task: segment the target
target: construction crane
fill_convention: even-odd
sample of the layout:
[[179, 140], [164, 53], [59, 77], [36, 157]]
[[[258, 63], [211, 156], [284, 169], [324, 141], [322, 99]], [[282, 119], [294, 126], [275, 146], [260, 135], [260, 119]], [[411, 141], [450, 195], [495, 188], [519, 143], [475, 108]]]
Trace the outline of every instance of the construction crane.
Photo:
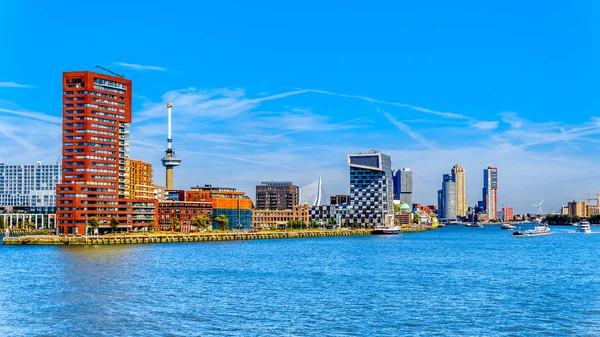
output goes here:
[[590, 204], [590, 200], [591, 196], [596, 196], [596, 206], [599, 206], [600, 208], [600, 192], [597, 192], [593, 193], [587, 193], [581, 194], [587, 196], [587, 202], [589, 206]]
[[98, 65], [94, 66], [97, 68], [99, 68], [119, 78], [124, 78], [124, 75], [118, 74], [108, 69]]

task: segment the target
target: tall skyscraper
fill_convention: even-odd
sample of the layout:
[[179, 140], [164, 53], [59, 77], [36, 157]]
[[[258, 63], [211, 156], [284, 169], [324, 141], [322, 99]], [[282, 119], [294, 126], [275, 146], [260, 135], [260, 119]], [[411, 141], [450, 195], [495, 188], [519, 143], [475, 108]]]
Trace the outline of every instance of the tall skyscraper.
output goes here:
[[394, 200], [399, 200], [403, 204], [407, 204], [412, 207], [413, 202], [412, 198], [413, 190], [413, 171], [408, 168], [404, 168], [399, 170], [395, 170], [393, 173], [394, 197]]
[[[67, 234], [85, 234], [87, 219], [94, 216], [99, 219], [101, 228], [109, 229], [108, 223], [112, 217], [117, 218], [122, 225], [127, 227], [152, 221], [157, 203], [150, 201], [137, 202], [125, 198], [128, 185], [126, 167], [129, 149], [129, 128], [132, 117], [131, 106], [131, 81], [119, 76], [111, 76], [87, 71], [63, 72], [63, 98], [62, 179], [62, 183], [56, 186], [57, 202], [57, 232]], [[132, 217], [133, 208], [144, 215]]]
[[466, 195], [466, 175], [465, 170], [463, 166], [457, 163], [452, 169], [452, 173], [454, 180], [456, 184], [456, 216], [465, 217], [467, 214], [468, 205], [468, 201]]
[[457, 219], [456, 208], [457, 199], [456, 196], [456, 183], [452, 174], [443, 174], [442, 191], [442, 204], [443, 208], [441, 213], [443, 219]]
[[497, 168], [493, 167], [489, 167], [483, 171], [483, 196], [484, 210], [487, 214], [489, 219], [497, 219]]
[[256, 186], [256, 203], [255, 208], [262, 210], [291, 210], [294, 206], [298, 205], [298, 187], [292, 184], [292, 182], [280, 181], [268, 181]]
[[389, 156], [377, 151], [372, 151], [366, 154], [348, 154], [348, 165], [350, 168], [350, 211], [351, 222], [355, 222], [359, 226], [380, 226], [393, 223], [394, 210], [393, 203], [393, 179], [391, 167], [391, 159]]

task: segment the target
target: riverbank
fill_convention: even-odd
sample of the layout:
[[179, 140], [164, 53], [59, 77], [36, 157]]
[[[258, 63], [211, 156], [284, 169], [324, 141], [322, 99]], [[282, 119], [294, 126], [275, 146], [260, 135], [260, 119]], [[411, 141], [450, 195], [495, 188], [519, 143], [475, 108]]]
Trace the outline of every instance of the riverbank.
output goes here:
[[[357, 230], [328, 230], [306, 231], [259, 232], [192, 233], [146, 234], [130, 234], [98, 236], [67, 236], [45, 235], [6, 237], [2, 240], [2, 244], [7, 245], [103, 245], [126, 244], [164, 243], [187, 242], [230, 241], [243, 240], [280, 239], [295, 238], [325, 237], [338, 236], [354, 236], [371, 235], [371, 229], [359, 229]], [[421, 232], [428, 230], [428, 228], [403, 228], [402, 233]]]

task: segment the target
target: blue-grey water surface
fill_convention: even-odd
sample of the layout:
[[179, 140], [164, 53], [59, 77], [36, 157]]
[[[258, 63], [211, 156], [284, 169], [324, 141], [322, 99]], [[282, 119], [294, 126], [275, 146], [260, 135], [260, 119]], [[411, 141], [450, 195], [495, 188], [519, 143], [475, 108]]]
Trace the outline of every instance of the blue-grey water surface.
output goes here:
[[382, 237], [373, 236], [196, 243], [74, 247], [38, 246], [0, 246], [0, 336], [326, 336], [441, 336], [456, 335], [479, 336], [529, 336], [600, 335], [600, 263], [597, 257], [600, 234], [570, 234], [573, 228], [553, 227], [555, 234], [547, 237], [515, 238], [497, 226], [470, 228], [450, 226], [431, 232]]

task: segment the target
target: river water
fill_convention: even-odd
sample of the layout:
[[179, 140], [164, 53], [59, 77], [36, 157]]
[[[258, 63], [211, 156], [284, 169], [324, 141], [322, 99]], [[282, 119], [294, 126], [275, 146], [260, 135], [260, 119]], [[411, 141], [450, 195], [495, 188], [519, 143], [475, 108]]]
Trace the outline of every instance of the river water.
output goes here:
[[395, 236], [340, 237], [223, 242], [71, 247], [41, 246], [0, 246], [0, 336], [316, 336], [441, 336], [456, 335], [479, 336], [525, 336], [600, 335], [600, 234], [573, 234], [571, 228], [553, 227], [555, 234], [547, 237], [515, 238], [497, 226], [470, 228], [449, 226], [436, 231]]

